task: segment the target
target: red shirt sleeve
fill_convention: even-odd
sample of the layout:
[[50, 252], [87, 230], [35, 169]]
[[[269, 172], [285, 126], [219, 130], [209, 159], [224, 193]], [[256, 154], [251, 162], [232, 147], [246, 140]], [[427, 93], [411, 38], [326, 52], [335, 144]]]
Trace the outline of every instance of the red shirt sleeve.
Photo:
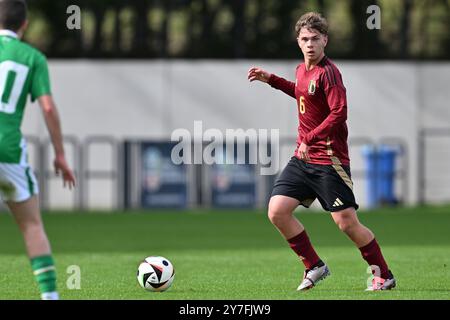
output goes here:
[[270, 85], [274, 88], [282, 91], [295, 99], [295, 83], [287, 80], [283, 78], [279, 77], [274, 74], [271, 74], [270, 79], [269, 77], [268, 84]]
[[343, 123], [347, 120], [347, 109], [346, 90], [342, 82], [342, 79], [339, 71], [331, 66], [326, 66], [321, 78], [322, 86], [324, 89], [325, 96], [330, 109], [330, 113], [321, 124], [306, 135], [304, 139], [305, 144], [309, 146], [314, 144], [319, 141], [326, 139], [334, 129], [334, 128]]

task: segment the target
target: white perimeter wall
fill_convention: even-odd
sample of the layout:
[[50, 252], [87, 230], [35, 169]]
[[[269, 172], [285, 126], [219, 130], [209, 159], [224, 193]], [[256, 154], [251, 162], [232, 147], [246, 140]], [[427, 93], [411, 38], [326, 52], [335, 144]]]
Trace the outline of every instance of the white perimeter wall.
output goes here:
[[[83, 139], [90, 135], [110, 135], [118, 139], [129, 137], [150, 138], [169, 138], [174, 129], [185, 128], [192, 132], [195, 120], [203, 120], [203, 129], [216, 128], [223, 132], [227, 129], [279, 129], [281, 137], [292, 137], [292, 145], [281, 149], [281, 165], [286, 164], [294, 149], [297, 126], [297, 110], [295, 100], [261, 83], [249, 83], [246, 78], [249, 67], [255, 65], [292, 80], [297, 61], [141, 61], [67, 61], [53, 60], [49, 63], [53, 91], [60, 113], [64, 133]], [[344, 84], [347, 88], [349, 117], [348, 121], [350, 137], [369, 137], [377, 141], [383, 137], [398, 137], [406, 142], [409, 150], [408, 193], [407, 203], [415, 203], [417, 199], [417, 136], [419, 127], [450, 127], [450, 63], [357, 62], [335, 61], [342, 73]], [[28, 105], [22, 130], [25, 134], [46, 137], [46, 128], [37, 105]], [[109, 208], [114, 196], [109, 183], [100, 181], [91, 183], [90, 203], [92, 207]], [[51, 204], [55, 207], [72, 207], [72, 198], [70, 192], [62, 190], [60, 180], [51, 183]], [[108, 150], [100, 150], [94, 155], [93, 164], [95, 168], [107, 168], [112, 166]], [[355, 178], [355, 193], [360, 204], [364, 206], [366, 201], [364, 180]], [[364, 165], [360, 149], [351, 148], [352, 170], [362, 169]], [[436, 199], [450, 200], [450, 176], [437, 190], [442, 193]], [[440, 156], [447, 169], [450, 157], [448, 152]], [[69, 159], [72, 151], [68, 150]]]

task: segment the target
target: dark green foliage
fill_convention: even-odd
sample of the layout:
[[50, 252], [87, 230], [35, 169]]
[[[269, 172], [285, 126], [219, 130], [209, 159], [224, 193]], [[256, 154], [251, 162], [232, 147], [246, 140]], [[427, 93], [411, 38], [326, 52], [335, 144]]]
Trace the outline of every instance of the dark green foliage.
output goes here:
[[[450, 0], [429, 1], [415, 0], [341, 0], [337, 1], [325, 0], [296, 1], [290, 0], [138, 0], [133, 1], [115, 0], [57, 0], [29, 0], [31, 22], [27, 40], [41, 49], [50, 57], [129, 58], [231, 58], [298, 59], [301, 54], [294, 37], [294, 26], [300, 15], [308, 11], [321, 11], [330, 23], [330, 42], [327, 53], [334, 58], [349, 59], [449, 59]], [[67, 15], [66, 8], [75, 3], [81, 8], [82, 22], [81, 30], [67, 30], [66, 25]], [[366, 11], [367, 7], [374, 4], [381, 7], [381, 30], [370, 30], [365, 26], [369, 15]], [[45, 33], [40, 29], [45, 25]]]

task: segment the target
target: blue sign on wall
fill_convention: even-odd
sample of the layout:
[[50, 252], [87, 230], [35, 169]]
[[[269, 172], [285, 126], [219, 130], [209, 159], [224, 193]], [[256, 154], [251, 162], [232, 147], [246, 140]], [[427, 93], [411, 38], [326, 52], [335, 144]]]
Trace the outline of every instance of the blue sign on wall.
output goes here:
[[154, 207], [161, 208], [185, 208], [188, 204], [188, 188], [187, 167], [183, 164], [178, 165], [174, 164], [171, 158], [171, 151], [175, 143], [165, 142], [145, 142], [140, 145], [141, 151], [141, 206], [145, 208], [150, 208]]
[[[248, 163], [247, 159], [245, 159], [244, 164], [238, 164], [237, 157], [237, 152], [234, 152], [234, 159], [229, 159], [222, 164], [211, 164], [209, 172], [210, 172], [211, 194], [211, 204], [215, 207], [240, 207], [244, 208], [255, 207], [257, 204], [257, 185], [256, 181], [257, 177], [256, 171], [257, 169], [257, 165]], [[248, 143], [245, 146], [246, 153], [245, 157], [248, 158]], [[225, 154], [225, 149], [222, 153]]]

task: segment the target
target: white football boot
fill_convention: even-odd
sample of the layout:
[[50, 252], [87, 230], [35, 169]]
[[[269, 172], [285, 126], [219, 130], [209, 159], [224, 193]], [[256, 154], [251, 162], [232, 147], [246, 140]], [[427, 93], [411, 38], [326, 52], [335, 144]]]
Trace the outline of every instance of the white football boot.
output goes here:
[[307, 290], [315, 286], [318, 282], [322, 280], [331, 274], [326, 264], [323, 264], [325, 265], [315, 267], [312, 269], [306, 269], [304, 272], [303, 280], [297, 289], [298, 291]]
[[58, 292], [54, 291], [56, 292], [46, 292], [41, 294], [41, 300], [59, 300], [59, 296]]
[[375, 276], [372, 280], [371, 285], [370, 283], [365, 291], [371, 291], [390, 290], [396, 287], [396, 280], [390, 270], [389, 272], [390, 275], [388, 279], [384, 279], [380, 277]]

